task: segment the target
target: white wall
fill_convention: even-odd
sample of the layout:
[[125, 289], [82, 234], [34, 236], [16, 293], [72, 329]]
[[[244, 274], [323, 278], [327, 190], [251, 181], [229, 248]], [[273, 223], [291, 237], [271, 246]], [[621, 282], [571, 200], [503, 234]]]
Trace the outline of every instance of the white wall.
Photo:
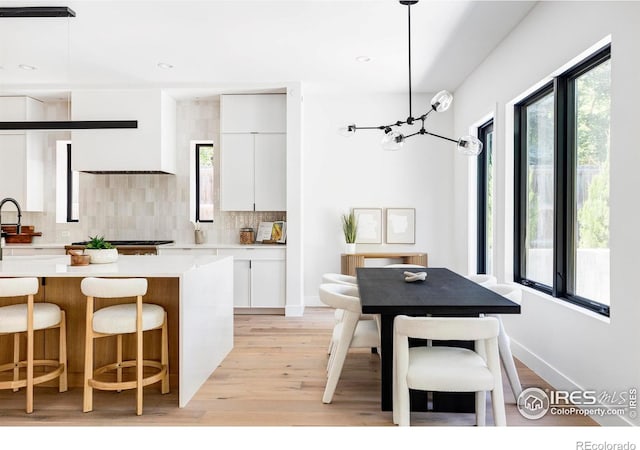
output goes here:
[[[502, 280], [512, 280], [513, 172], [512, 101], [562, 68], [595, 44], [610, 35], [612, 44], [611, 195], [610, 201], [611, 263], [611, 318], [607, 320], [530, 290], [525, 293], [520, 316], [505, 317], [505, 323], [512, 338], [515, 355], [559, 389], [588, 389], [618, 391], [640, 386], [640, 359], [638, 349], [640, 341], [640, 307], [637, 286], [637, 256], [640, 252], [640, 219], [636, 189], [640, 159], [637, 149], [637, 106], [640, 102], [640, 61], [638, 54], [640, 2], [540, 2], [523, 21], [468, 78], [455, 93], [455, 130], [459, 135], [480, 118], [495, 109], [497, 221], [497, 276]], [[467, 236], [467, 223], [472, 222], [471, 195], [475, 175], [473, 166], [460, 162], [455, 165], [454, 223], [456, 236]], [[476, 244], [470, 239], [455, 241], [455, 268], [461, 271], [473, 266], [470, 247]], [[604, 423], [626, 423], [615, 418], [597, 419]], [[638, 425], [640, 421], [625, 416], [625, 421]]]
[[[337, 133], [338, 128], [353, 123], [363, 126], [373, 126], [405, 119], [408, 114], [408, 98], [406, 94], [392, 95], [321, 94], [314, 92], [304, 92], [304, 162], [303, 166], [304, 212], [304, 284], [305, 306], [318, 305], [317, 292], [323, 272], [340, 272], [340, 254], [344, 252], [344, 240], [341, 228], [341, 215], [353, 207], [384, 208], [391, 207], [416, 208], [416, 244], [358, 244], [358, 251], [384, 251], [427, 252], [430, 266], [446, 266], [453, 263], [451, 223], [452, 182], [451, 177], [453, 160], [458, 156], [455, 151], [455, 144], [428, 136], [417, 136], [408, 140], [402, 150], [395, 152], [383, 151], [380, 144], [383, 132], [362, 130], [347, 139]], [[447, 136], [451, 134], [453, 113], [449, 112], [431, 115], [427, 121], [427, 130]], [[414, 115], [424, 114], [432, 95], [413, 95]]]

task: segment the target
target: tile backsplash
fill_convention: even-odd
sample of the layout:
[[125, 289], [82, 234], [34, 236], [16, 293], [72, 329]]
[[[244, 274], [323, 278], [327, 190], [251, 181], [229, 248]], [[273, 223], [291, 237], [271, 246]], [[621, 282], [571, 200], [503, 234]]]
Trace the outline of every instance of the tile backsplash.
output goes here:
[[[189, 219], [189, 155], [192, 140], [213, 141], [215, 150], [219, 146], [219, 100], [214, 100], [178, 101], [177, 128], [178, 166], [176, 175], [140, 174], [122, 174], [100, 175], [81, 173], [79, 182], [80, 194], [79, 223], [55, 223], [55, 148], [57, 140], [69, 139], [69, 133], [51, 133], [48, 137], [45, 165], [45, 185], [52, 188], [45, 191], [45, 211], [41, 213], [23, 212], [22, 224], [36, 225], [36, 231], [42, 231], [42, 237], [35, 238], [34, 243], [64, 243], [84, 240], [91, 235], [103, 235], [108, 239], [118, 239], [173, 240], [177, 243], [194, 243], [193, 225]], [[286, 220], [286, 212], [231, 212], [219, 210], [219, 153], [214, 150], [214, 223], [201, 223], [201, 229], [206, 231], [208, 243], [225, 244], [239, 243], [239, 230], [243, 227], [257, 228], [260, 221]], [[66, 115], [66, 103], [46, 103], [47, 120], [62, 120]], [[14, 219], [7, 213], [7, 221]]]

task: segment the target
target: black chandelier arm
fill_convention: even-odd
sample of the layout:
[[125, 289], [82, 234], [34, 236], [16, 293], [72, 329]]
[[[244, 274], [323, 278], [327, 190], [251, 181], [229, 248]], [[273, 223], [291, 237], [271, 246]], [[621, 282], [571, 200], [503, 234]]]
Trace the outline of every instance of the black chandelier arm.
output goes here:
[[420, 130], [419, 134], [425, 134], [440, 138], [441, 139], [446, 140], [452, 142], [458, 143], [459, 141], [460, 140], [450, 138], [433, 133], [427, 131], [423, 129], [421, 130]]

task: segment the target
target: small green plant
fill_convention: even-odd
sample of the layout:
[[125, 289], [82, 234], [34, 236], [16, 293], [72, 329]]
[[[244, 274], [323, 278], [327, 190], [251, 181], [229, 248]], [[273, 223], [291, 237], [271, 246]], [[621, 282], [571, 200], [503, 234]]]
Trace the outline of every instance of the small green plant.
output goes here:
[[109, 249], [113, 248], [112, 244], [104, 240], [104, 237], [100, 237], [96, 235], [97, 236], [93, 237], [89, 236], [90, 241], [87, 243], [86, 248], [89, 249]]
[[342, 225], [346, 243], [356, 243], [357, 227], [357, 223], [355, 215], [353, 211], [348, 214], [342, 214]]

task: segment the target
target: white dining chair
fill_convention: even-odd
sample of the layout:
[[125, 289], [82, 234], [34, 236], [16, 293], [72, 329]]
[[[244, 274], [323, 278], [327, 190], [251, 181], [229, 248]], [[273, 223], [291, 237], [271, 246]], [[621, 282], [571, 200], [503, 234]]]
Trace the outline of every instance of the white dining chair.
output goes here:
[[[338, 273], [329, 272], [322, 275], [322, 283], [328, 283], [343, 284], [348, 286], [357, 287], [357, 277]], [[334, 314], [334, 319], [336, 326], [341, 321], [344, 315], [344, 310], [340, 309], [335, 309]], [[373, 314], [361, 314], [361, 320], [378, 320]], [[335, 340], [332, 336], [328, 348], [327, 353], [331, 355]]]
[[486, 287], [497, 284], [497, 279], [495, 276], [487, 274], [470, 274], [465, 277], [469, 279], [482, 286]]
[[[506, 426], [506, 418], [497, 340], [500, 325], [495, 318], [413, 317], [401, 315], [394, 319], [393, 398], [393, 422], [401, 426], [410, 426], [410, 389], [426, 391], [445, 392], [475, 392], [476, 423], [479, 427], [486, 424], [486, 392], [491, 391], [492, 407], [495, 426]], [[459, 347], [437, 346], [423, 346], [409, 347], [409, 338], [413, 338], [444, 341], [456, 340], [475, 341], [475, 351]]]
[[[494, 315], [492, 314], [487, 316], [498, 318], [500, 330], [498, 338], [499, 354], [515, 399], [517, 400], [522, 390], [521, 384], [512, 353], [510, 343], [510, 339], [505, 329], [500, 315]], [[518, 304], [521, 304], [522, 293], [520, 288], [514, 285], [506, 284], [496, 284], [487, 286], [487, 288]]]
[[351, 286], [332, 283], [325, 283], [320, 286], [319, 293], [321, 301], [331, 307], [344, 310], [344, 315], [341, 321], [334, 326], [332, 337], [334, 342], [328, 365], [328, 376], [323, 396], [322, 403], [331, 403], [342, 371], [349, 348], [370, 348], [379, 346], [379, 330], [375, 320], [361, 320], [361, 307], [357, 289]]
[[384, 266], [384, 268], [426, 268], [426, 266], [419, 265], [413, 264], [409, 264], [399, 263], [397, 264], [389, 264]]

